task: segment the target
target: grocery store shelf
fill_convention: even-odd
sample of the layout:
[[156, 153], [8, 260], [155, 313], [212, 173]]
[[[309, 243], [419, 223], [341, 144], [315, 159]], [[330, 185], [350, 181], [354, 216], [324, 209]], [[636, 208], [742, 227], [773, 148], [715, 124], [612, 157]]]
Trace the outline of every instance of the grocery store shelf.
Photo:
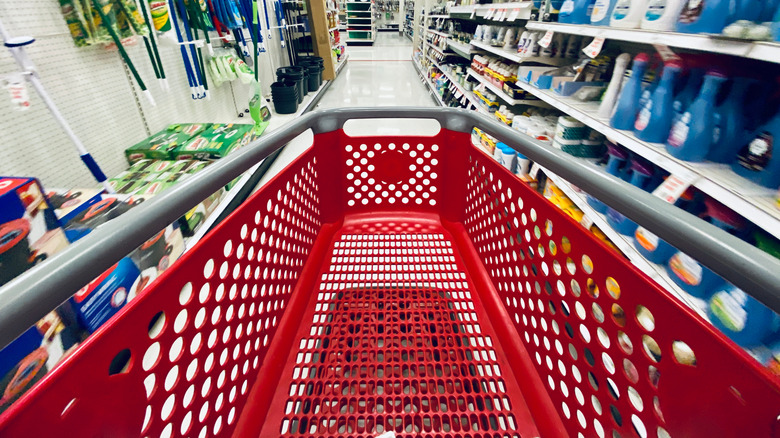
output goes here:
[[780, 44], [768, 42], [753, 42], [727, 38], [715, 35], [694, 34], [640, 30], [618, 29], [598, 26], [529, 22], [527, 28], [532, 30], [549, 31], [588, 36], [645, 44], [658, 44], [678, 48], [729, 55], [765, 61], [775, 63], [780, 63]]
[[525, 57], [521, 56], [515, 52], [508, 51], [501, 48], [492, 46], [488, 44], [476, 41], [471, 41], [471, 45], [478, 48], [502, 57], [510, 61], [517, 63], [535, 62], [550, 65], [564, 65], [574, 63], [571, 59], [562, 58], [540, 57]]
[[463, 44], [452, 39], [453, 38], [448, 38], [447, 43], [450, 50], [459, 55], [467, 59], [471, 60], [471, 46], [468, 44]]
[[[506, 11], [506, 15], [514, 9], [519, 9], [517, 18], [514, 20], [529, 20], [533, 6], [533, 1], [524, 1], [522, 2], [478, 5], [454, 6], [449, 9], [449, 15], [457, 14], [460, 15], [465, 14], [470, 15], [470, 18], [478, 17], [483, 19], [492, 9], [491, 19], [499, 16], [498, 11]], [[504, 22], [512, 22], [508, 20]]]
[[776, 191], [758, 185], [737, 175], [726, 165], [711, 163], [692, 163], [676, 159], [667, 153], [663, 144], [648, 143], [638, 139], [630, 131], [620, 131], [611, 127], [608, 120], [597, 117], [598, 102], [585, 103], [564, 98], [549, 90], [543, 90], [519, 81], [518, 86], [533, 94], [554, 107], [575, 118], [595, 130], [683, 180], [690, 182], [697, 188], [743, 216], [745, 218], [774, 236], [780, 239], [780, 210], [775, 205]]
[[429, 42], [427, 42], [427, 45], [435, 50], [445, 56], [451, 55], [451, 53], [445, 53], [445, 49], [441, 49], [441, 48]]
[[584, 214], [583, 220], [579, 223], [588, 230], [592, 224], [597, 226], [618, 249], [640, 270], [688, 306], [699, 313], [703, 318], [707, 319], [706, 310], [706, 303], [702, 300], [691, 296], [674, 283], [668, 275], [664, 266], [649, 262], [636, 248], [632, 237], [622, 235], [613, 229], [607, 221], [606, 216], [596, 211], [589, 205], [585, 194], [561, 177], [541, 166], [534, 164], [579, 208]]
[[439, 14], [437, 15], [427, 15], [426, 18], [438, 19], [439, 18], [450, 18], [450, 16], [449, 15], [445, 15]]
[[480, 101], [472, 92], [467, 90], [459, 83], [457, 81], [456, 77], [451, 73], [450, 69], [445, 69], [436, 61], [432, 60], [433, 65], [437, 67], [445, 76], [454, 87], [456, 89], [461, 93], [466, 96], [466, 98], [473, 107], [479, 112], [486, 115], [491, 115], [485, 108], [481, 106]]
[[470, 68], [468, 70], [468, 74], [476, 79], [483, 84], [499, 98], [510, 105], [526, 105], [544, 107], [548, 107], [548, 104], [541, 100], [520, 100], [511, 98], [501, 89], [493, 84], [486, 78]]
[[412, 63], [420, 76], [422, 81], [425, 83], [430, 92], [433, 96], [434, 101], [440, 106], [444, 106], [443, 100], [438, 94], [435, 88], [432, 83], [424, 72], [424, 70], [418, 61], [412, 59]]
[[449, 37], [449, 34], [445, 32], [438, 31], [433, 29], [427, 29], [427, 32], [433, 33], [444, 37], [446, 38]]

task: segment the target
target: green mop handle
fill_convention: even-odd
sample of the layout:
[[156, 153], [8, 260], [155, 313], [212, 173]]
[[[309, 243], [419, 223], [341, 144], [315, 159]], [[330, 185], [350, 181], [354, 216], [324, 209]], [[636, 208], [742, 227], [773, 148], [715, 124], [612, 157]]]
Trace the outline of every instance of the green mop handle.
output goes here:
[[157, 67], [159, 70], [159, 74], [158, 78], [162, 79], [166, 78], [163, 66], [156, 42], [155, 34], [154, 34], [156, 30], [152, 20], [148, 9], [149, 5], [146, 0], [140, 0], [140, 6], [149, 31], [149, 38], [151, 41], [155, 62], [153, 64], [157, 63]]
[[115, 43], [116, 44], [121, 56], [133, 75], [136, 81], [141, 89], [147, 97], [152, 105], [157, 106], [151, 94], [147, 89], [143, 81], [129, 57], [122, 44], [114, 28], [110, 25], [106, 16], [98, 0], [92, 0], [95, 7], [102, 20]]
[[258, 14], [259, 12], [257, 0], [253, 0], [253, 17], [252, 21], [254, 25], [254, 35], [252, 36], [254, 45], [254, 71], [255, 81], [259, 83], [258, 49], [258, 41], [260, 32], [259, 29], [260, 23], [259, 25]]

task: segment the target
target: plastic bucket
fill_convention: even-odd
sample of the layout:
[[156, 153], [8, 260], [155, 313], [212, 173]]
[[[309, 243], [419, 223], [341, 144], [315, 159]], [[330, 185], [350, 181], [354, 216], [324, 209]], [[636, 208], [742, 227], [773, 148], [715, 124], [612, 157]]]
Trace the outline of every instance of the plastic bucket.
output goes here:
[[279, 114], [292, 114], [296, 112], [298, 108], [299, 100], [298, 86], [296, 82], [287, 80], [289, 81], [284, 81], [276, 82], [271, 85], [272, 97], [275, 111]]
[[297, 66], [292, 66], [288, 67], [284, 67], [277, 69], [277, 80], [280, 81], [287, 80], [291, 80], [295, 82], [298, 87], [299, 96], [298, 97], [298, 103], [302, 103], [305, 92], [304, 88], [305, 70], [303, 67]]
[[318, 90], [321, 85], [323, 67], [322, 67], [315, 63], [307, 62], [300, 65], [307, 67], [306, 68], [307, 72], [309, 76], [307, 81], [308, 91], [313, 92]]

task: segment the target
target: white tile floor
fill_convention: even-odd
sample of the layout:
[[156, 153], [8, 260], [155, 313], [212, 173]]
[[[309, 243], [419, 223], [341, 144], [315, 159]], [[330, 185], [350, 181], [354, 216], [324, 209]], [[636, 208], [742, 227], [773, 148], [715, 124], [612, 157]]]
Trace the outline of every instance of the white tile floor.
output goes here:
[[[315, 109], [324, 109], [346, 107], [411, 106], [432, 107], [437, 105], [420, 79], [412, 63], [412, 46], [411, 41], [395, 32], [379, 32], [376, 40], [373, 46], [348, 46], [349, 59], [347, 64], [323, 96]], [[313, 136], [305, 133], [288, 144], [258, 184], [258, 189], [285, 167], [312, 144]], [[382, 135], [391, 135], [403, 132], [408, 133], [409, 129], [423, 132], [431, 126], [424, 121], [411, 120], [400, 123], [384, 123], [380, 126], [360, 126], [367, 130], [376, 129], [375, 133]]]

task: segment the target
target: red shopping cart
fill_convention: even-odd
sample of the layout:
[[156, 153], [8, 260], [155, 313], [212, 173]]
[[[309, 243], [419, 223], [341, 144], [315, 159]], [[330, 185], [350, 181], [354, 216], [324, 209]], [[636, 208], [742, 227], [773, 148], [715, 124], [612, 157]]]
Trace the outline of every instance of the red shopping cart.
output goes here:
[[[5, 344], [74, 291], [191, 206], [306, 129], [314, 130], [314, 145], [283, 170], [71, 356], [0, 417], [0, 436], [255, 436], [372, 437], [391, 432], [400, 437], [648, 437], [779, 436], [780, 388], [777, 380], [711, 326], [469, 142], [475, 125], [607, 202], [776, 309], [780, 295], [777, 262], [757, 250], [639, 190], [588, 169], [564, 154], [548, 149], [489, 119], [461, 110], [367, 109], [312, 113], [207, 169], [204, 174], [128, 213], [51, 260], [48, 270], [32, 270], [1, 291], [0, 333]], [[349, 137], [342, 128], [350, 118], [413, 118], [437, 119], [442, 129], [434, 136]], [[107, 248], [100, 240], [110, 234], [119, 248]]]

